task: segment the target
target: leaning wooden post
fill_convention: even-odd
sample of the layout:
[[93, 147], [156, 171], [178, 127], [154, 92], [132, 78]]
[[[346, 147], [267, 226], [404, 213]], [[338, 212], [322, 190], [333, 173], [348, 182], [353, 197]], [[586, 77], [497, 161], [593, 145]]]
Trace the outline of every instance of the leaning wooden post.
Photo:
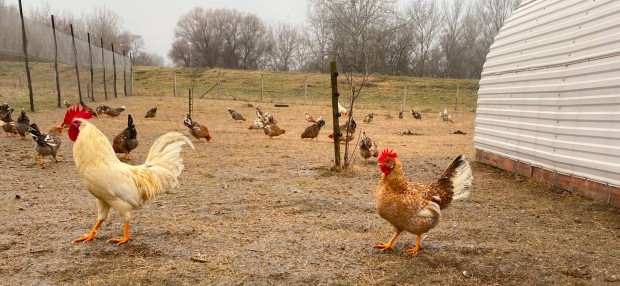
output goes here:
[[306, 75], [305, 79], [304, 92], [304, 104], [307, 104], [307, 100], [308, 88], [307, 81], [308, 83], [308, 78]]
[[77, 79], [78, 92], [79, 98], [79, 102], [81, 103], [83, 102], [82, 98], [81, 89], [79, 72], [78, 65], [78, 61], [77, 50], [75, 41], [74, 32], [72, 24], [70, 24], [70, 28], [72, 39], [73, 48], [74, 54], [75, 63], [75, 67]]
[[192, 89], [191, 87], [188, 91], [188, 98], [189, 100], [188, 113], [191, 117], [192, 116], [193, 106], [193, 102]]
[[123, 50], [123, 67], [124, 65], [123, 74], [124, 92], [124, 96], [127, 96], [127, 90], [126, 73], [126, 69], [127, 65], [126, 61], [127, 57], [126, 56], [126, 52], [124, 48]]
[[338, 100], [339, 94], [337, 84], [337, 80], [338, 74], [337, 69], [336, 62], [331, 62], [330, 66], [331, 84], [332, 96], [333, 134], [334, 142], [335, 165], [337, 168], [341, 168], [340, 151], [340, 146], [339, 144], [340, 136], [337, 135], [340, 133], [339, 122]]
[[400, 109], [405, 109], [406, 104], [407, 90], [407, 86], [406, 84], [404, 88], [403, 99], [402, 108]]
[[129, 69], [130, 85], [130, 89], [129, 94], [132, 95], [133, 95], [133, 63], [132, 54], [130, 51], [129, 56], [129, 65], [130, 63]]
[[115, 58], [114, 47], [113, 43], [111, 43], [111, 47], [113, 64], [113, 72], [114, 78], [113, 82], [114, 90], [114, 97], [117, 98], [117, 82], [116, 65]]
[[57, 106], [61, 108], [61, 96], [60, 85], [58, 67], [58, 54], [57, 41], [55, 25], [54, 17], [55, 16], [51, 15], [51, 19], [53, 35], [54, 39], [54, 54], [55, 52], [54, 61], [55, 81], [56, 85], [57, 95]]
[[107, 100], [107, 94], [106, 75], [106, 69], [104, 53], [103, 42], [103, 38], [100, 38], [101, 48], [102, 57], [103, 73], [103, 83], [105, 100]]
[[25, 59], [25, 66], [27, 78], [29, 92], [30, 108], [31, 111], [34, 112], [34, 108], [33, 93], [29, 66], [29, 62], [27, 48], [27, 40], [24, 20], [21, 0], [19, 0], [19, 9], [21, 21], [22, 33], [23, 48]]
[[90, 89], [91, 101], [95, 102], [94, 93], [94, 75], [93, 64], [92, 49], [91, 44], [90, 33], [87, 33], [87, 37], [89, 49], [90, 65]]
[[264, 85], [263, 74], [261, 74], [261, 86], [260, 99], [261, 103], [263, 100], [264, 89]]

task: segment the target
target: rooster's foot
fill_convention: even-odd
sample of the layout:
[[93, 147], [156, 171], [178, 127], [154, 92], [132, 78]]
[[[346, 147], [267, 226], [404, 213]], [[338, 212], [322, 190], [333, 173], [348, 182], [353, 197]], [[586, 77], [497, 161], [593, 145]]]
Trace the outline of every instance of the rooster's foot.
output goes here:
[[71, 242], [75, 243], [80, 242], [87, 243], [96, 238], [97, 238], [94, 233], [90, 233], [88, 234], [83, 236], [76, 239]]
[[106, 242], [109, 243], [114, 243], [118, 245], [121, 245], [127, 243], [127, 242], [132, 239], [128, 237], [120, 237], [122, 238], [115, 239], [111, 239]]

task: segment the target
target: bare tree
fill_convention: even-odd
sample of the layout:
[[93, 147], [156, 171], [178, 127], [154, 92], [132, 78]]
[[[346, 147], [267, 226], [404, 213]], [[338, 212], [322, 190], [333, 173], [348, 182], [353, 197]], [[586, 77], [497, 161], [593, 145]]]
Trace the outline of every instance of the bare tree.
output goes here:
[[144, 49], [144, 41], [141, 35], [137, 35], [126, 31], [116, 36], [118, 45], [125, 48], [127, 52], [133, 54], [132, 60], [132, 64], [135, 64], [135, 60], [139, 58]]
[[164, 64], [164, 58], [160, 55], [156, 53], [151, 53], [142, 51], [136, 56], [132, 58], [133, 63], [132, 64], [132, 65], [143, 66], [163, 66]]
[[412, 49], [412, 64], [413, 74], [420, 77], [431, 76], [431, 67], [429, 67], [429, 63], [432, 51], [437, 48], [439, 43], [437, 37], [441, 28], [441, 15], [436, 1], [428, 0], [415, 0], [410, 3], [406, 10], [406, 14], [409, 21], [407, 28], [411, 33], [413, 38]]
[[461, 41], [462, 36], [467, 20], [471, 19], [470, 14], [472, 10], [465, 0], [444, 0], [443, 5], [444, 12], [443, 15], [443, 29], [440, 41], [443, 54], [443, 66], [440, 67], [442, 71], [441, 77], [463, 77], [463, 51], [465, 48]]
[[267, 66], [269, 69], [281, 71], [289, 71], [295, 64], [294, 54], [298, 50], [300, 43], [300, 33], [298, 28], [286, 23], [281, 22], [271, 24], [267, 33], [269, 47], [266, 53], [267, 62]]
[[104, 43], [115, 43], [120, 44], [118, 40], [118, 36], [120, 35], [123, 24], [122, 18], [116, 13], [110, 10], [105, 7], [101, 7], [94, 10], [92, 14], [87, 17], [86, 21], [87, 29], [95, 39], [103, 38]]
[[168, 54], [168, 58], [171, 60], [174, 65], [179, 66], [186, 67], [190, 67], [191, 56], [190, 55], [190, 45], [185, 39], [181, 38], [177, 38], [173, 43], [172, 47]]

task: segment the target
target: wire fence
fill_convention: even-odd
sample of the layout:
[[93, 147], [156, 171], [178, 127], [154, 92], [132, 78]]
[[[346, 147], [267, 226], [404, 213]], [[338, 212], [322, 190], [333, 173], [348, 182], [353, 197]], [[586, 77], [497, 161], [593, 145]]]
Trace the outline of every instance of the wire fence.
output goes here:
[[[132, 94], [132, 69], [130, 55], [125, 55], [124, 46], [117, 46], [112, 43], [104, 43], [102, 39], [90, 39], [90, 33], [86, 40], [69, 35], [44, 24], [24, 19], [28, 59], [30, 63], [30, 75], [33, 93], [37, 97], [35, 102], [55, 103], [60, 104], [60, 98], [72, 101], [81, 99], [93, 101]], [[26, 58], [23, 47], [22, 23], [19, 13], [0, 7], [0, 65], [0, 93], [17, 93], [21, 95], [27, 87], [27, 76], [24, 62]], [[57, 63], [57, 73], [53, 63]], [[49, 15], [54, 23], [53, 16]]]

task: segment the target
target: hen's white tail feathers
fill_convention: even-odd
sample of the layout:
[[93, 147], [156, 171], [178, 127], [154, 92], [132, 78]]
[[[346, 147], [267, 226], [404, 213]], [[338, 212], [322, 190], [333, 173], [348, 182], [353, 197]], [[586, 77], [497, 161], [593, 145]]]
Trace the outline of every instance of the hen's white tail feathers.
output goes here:
[[145, 163], [143, 165], [132, 167], [132, 171], [136, 178], [136, 183], [141, 193], [141, 197], [143, 201], [147, 201], [151, 199], [156, 195], [166, 189], [178, 187], [178, 182], [177, 178], [184, 169], [183, 161], [180, 155], [182, 145], [187, 144], [194, 150], [192, 142], [185, 136], [177, 132], [170, 132], [161, 136], [155, 141], [151, 147]]
[[452, 185], [453, 189], [453, 194], [452, 199], [455, 200], [466, 198], [470, 193], [473, 177], [470, 165], [468, 161], [461, 155], [456, 158], [450, 165], [446, 170], [443, 177], [448, 177]]
[[440, 206], [436, 203], [432, 201], [429, 201], [426, 207], [418, 211], [417, 215], [423, 217], [432, 218], [436, 218], [441, 217], [441, 211]]

